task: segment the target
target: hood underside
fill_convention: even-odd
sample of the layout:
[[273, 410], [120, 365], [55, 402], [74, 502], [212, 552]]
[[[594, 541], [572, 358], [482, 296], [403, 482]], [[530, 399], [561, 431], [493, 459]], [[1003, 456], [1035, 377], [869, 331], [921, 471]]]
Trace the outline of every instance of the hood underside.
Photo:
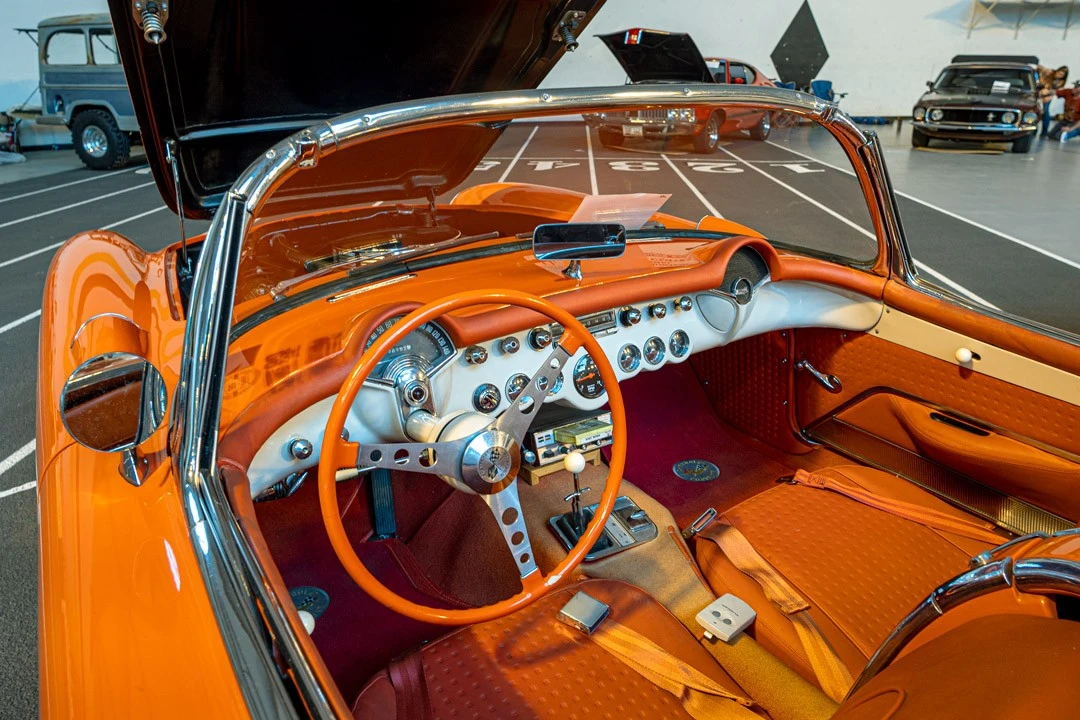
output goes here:
[[[176, 211], [176, 192], [164, 145], [176, 142], [183, 210], [186, 216], [208, 218], [229, 186], [258, 155], [287, 135], [322, 120], [362, 108], [441, 95], [537, 87], [566, 49], [556, 32], [567, 12], [582, 12], [575, 34], [590, 20], [604, 0], [472, 0], [468, 3], [422, 2], [374, 5], [340, 1], [308, 7], [278, 0], [254, 3], [237, 0], [194, 0], [170, 4], [162, 45], [148, 43], [132, 14], [131, 0], [108, 0], [117, 41], [150, 164], [164, 201]], [[380, 152], [381, 167], [369, 167], [349, 196], [353, 201], [404, 200], [441, 192], [461, 182], [500, 134], [500, 128], [443, 128], [437, 141], [447, 153], [399, 156]], [[427, 143], [419, 132], [414, 141]]]
[[633, 83], [670, 82], [713, 83], [714, 79], [702, 55], [690, 36], [685, 33], [675, 33], [639, 28], [598, 36], [613, 54]]

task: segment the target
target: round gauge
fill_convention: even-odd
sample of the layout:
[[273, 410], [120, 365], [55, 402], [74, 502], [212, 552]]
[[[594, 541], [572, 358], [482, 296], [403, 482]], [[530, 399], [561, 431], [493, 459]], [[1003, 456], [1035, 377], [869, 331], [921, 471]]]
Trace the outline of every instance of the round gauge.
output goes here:
[[559, 393], [563, 386], [564, 382], [564, 376], [560, 373], [555, 379], [552, 387], [550, 391], [552, 395]]
[[590, 356], [584, 355], [577, 363], [574, 369], [573, 377], [574, 385], [579, 394], [588, 399], [596, 398], [603, 394], [605, 390], [603, 381], [595, 363]]
[[643, 347], [645, 360], [651, 365], [658, 365], [663, 361], [665, 354], [665, 344], [659, 337], [653, 336], [647, 340]]
[[[369, 376], [373, 380], [385, 380], [387, 367], [398, 358], [404, 356], [415, 356], [430, 370], [437, 367], [454, 354], [455, 349], [449, 337], [441, 327], [434, 323], [429, 322], [423, 324], [404, 338], [386, 353]], [[404, 316], [395, 316], [378, 325], [372, 333], [365, 346], [366, 349]]]
[[473, 405], [478, 411], [486, 413], [491, 413], [497, 408], [501, 401], [501, 396], [497, 387], [489, 383], [485, 383], [476, 388], [473, 395]]
[[641, 357], [641, 352], [635, 345], [627, 344], [620, 349], [618, 356], [618, 363], [620, 368], [627, 373], [631, 373], [639, 368]]
[[[541, 376], [536, 378], [536, 387], [542, 392], [547, 391], [549, 382], [545, 376]], [[561, 390], [563, 383], [563, 377], [561, 373], [555, 378], [551, 391], [551, 395], [557, 393]]]
[[528, 385], [530, 378], [523, 374], [519, 373], [512, 376], [507, 382], [505, 386], [505, 391], [506, 395], [511, 401], [516, 399], [526, 387]]
[[690, 339], [687, 333], [681, 329], [675, 331], [671, 336], [669, 340], [669, 348], [672, 355], [677, 358], [683, 357], [688, 353], [690, 346]]

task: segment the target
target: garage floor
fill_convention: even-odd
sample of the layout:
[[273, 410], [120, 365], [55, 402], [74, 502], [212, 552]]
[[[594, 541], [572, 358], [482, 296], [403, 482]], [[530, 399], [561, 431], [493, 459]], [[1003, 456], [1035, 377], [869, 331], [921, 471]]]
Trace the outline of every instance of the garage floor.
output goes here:
[[[0, 446], [0, 719], [37, 716], [37, 576], [34, 448], [35, 426], [35, 376], [41, 292], [51, 255], [71, 235], [90, 228], [113, 229], [149, 250], [160, 249], [178, 238], [178, 219], [164, 207], [145, 164], [110, 173], [95, 173], [82, 168], [0, 184], [0, 366], [6, 370], [0, 401], [8, 427]], [[1080, 334], [1080, 231], [1076, 220], [1080, 183], [1080, 144], [1037, 141], [1031, 154], [965, 154], [911, 150], [907, 127], [882, 126], [880, 132], [912, 253], [926, 278], [974, 301]], [[511, 126], [469, 179], [469, 184], [502, 180], [557, 185], [591, 193], [674, 192], [664, 210], [694, 218], [713, 212], [758, 228], [770, 236], [825, 236], [836, 250], [865, 247], [869, 240], [867, 215], [841, 191], [852, 183], [838, 150], [807, 133], [777, 133], [767, 144], [730, 138], [714, 156], [605, 149], [581, 124], [524, 123]], [[777, 203], [798, 202], [799, 213], [776, 214]], [[206, 223], [187, 223], [189, 236], [206, 231]]]

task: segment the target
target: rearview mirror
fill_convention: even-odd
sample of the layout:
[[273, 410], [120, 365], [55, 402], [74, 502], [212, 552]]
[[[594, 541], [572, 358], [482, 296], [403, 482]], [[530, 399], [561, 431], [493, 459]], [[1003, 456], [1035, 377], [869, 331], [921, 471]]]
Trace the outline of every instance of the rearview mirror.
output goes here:
[[619, 257], [624, 253], [626, 242], [625, 229], [623, 225], [606, 223], [560, 223], [536, 226], [533, 236], [533, 252], [537, 260], [558, 261], [576, 261]]
[[146, 359], [128, 352], [113, 352], [95, 356], [75, 369], [65, 384], [60, 398], [60, 414], [67, 432], [80, 444], [96, 451], [124, 453], [120, 473], [132, 484], [141, 485], [140, 465], [133, 450], [148, 439], [163, 423], [167, 406], [166, 385], [159, 371]]

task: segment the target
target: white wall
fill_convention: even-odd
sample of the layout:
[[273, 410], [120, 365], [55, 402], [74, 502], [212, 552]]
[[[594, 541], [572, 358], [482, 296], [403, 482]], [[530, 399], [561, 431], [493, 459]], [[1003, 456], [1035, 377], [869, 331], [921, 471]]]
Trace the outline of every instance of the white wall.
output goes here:
[[[999, 8], [997, 16], [985, 16], [968, 40], [967, 25], [971, 10], [971, 1], [911, 0], [811, 0], [811, 6], [830, 55], [820, 75], [833, 81], [838, 91], [851, 93], [841, 104], [852, 115], [906, 115], [925, 85], [955, 53], [1035, 54], [1048, 66], [1070, 65], [1073, 79], [1080, 77], [1080, 0], [1068, 38], [1063, 40], [1064, 13], [1044, 10], [1013, 39], [1014, 11]], [[769, 56], [803, 0], [608, 0], [585, 33], [578, 51], [563, 58], [544, 84], [548, 87], [622, 84], [624, 76], [615, 60], [593, 35], [636, 27], [690, 32], [704, 54], [734, 56], [750, 62], [772, 77], [777, 75]], [[0, 46], [0, 109], [22, 101], [37, 85], [37, 63], [34, 45], [9, 29], [16, 26], [33, 27], [43, 18], [57, 15], [106, 11], [106, 0], [43, 0], [36, 2], [1, 0], [4, 7]]]
[[[1015, 14], [1012, 9], [996, 9], [996, 16], [980, 13], [981, 20], [968, 40], [967, 27], [972, 5], [970, 0], [867, 0], [810, 0], [810, 5], [830, 56], [818, 76], [833, 81], [835, 90], [850, 93], [840, 105], [852, 115], [907, 115], [928, 81], [956, 54], [1035, 54], [1045, 66], [1070, 65], [1070, 81], [1080, 78], [1080, 0], [1074, 9], [1073, 26], [1063, 41], [1065, 12], [1043, 10], [1014, 37]], [[615, 60], [594, 35], [636, 27], [690, 32], [703, 54], [742, 58], [775, 79], [777, 73], [769, 57], [803, 0], [608, 0], [589, 26], [578, 51], [562, 59], [545, 82], [546, 87], [622, 84], [625, 77]]]
[[[37, 48], [27, 36], [13, 32], [15, 27], [33, 28], [42, 20], [53, 16], [107, 12], [106, 0], [41, 0], [37, 2], [26, 0], [0, 0], [3, 11], [0, 15], [0, 94], [0, 110], [5, 110], [16, 104], [21, 103], [38, 87]], [[28, 104], [36, 106], [40, 105], [40, 95], [35, 93]]]

